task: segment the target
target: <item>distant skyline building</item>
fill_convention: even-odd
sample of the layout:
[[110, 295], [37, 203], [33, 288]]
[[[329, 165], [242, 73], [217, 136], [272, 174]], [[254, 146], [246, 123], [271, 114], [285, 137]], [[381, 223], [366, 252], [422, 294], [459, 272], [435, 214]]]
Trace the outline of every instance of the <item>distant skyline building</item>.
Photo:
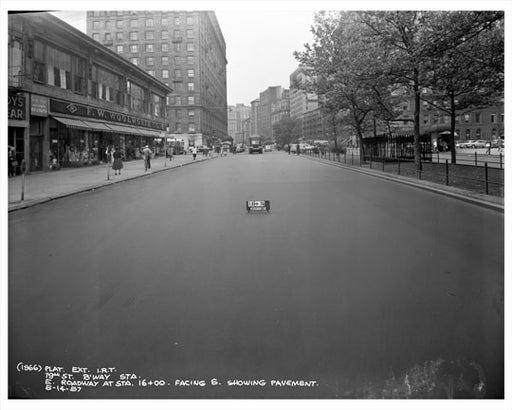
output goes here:
[[258, 111], [258, 127], [259, 131], [258, 133], [262, 138], [263, 141], [273, 141], [272, 114], [272, 104], [275, 104], [283, 98], [283, 86], [270, 86], [264, 91], [260, 93]]
[[245, 134], [243, 128], [243, 122], [250, 117], [251, 111], [251, 107], [240, 103], [233, 106], [228, 106], [228, 133], [230, 137], [232, 137], [235, 144], [242, 144]]
[[290, 117], [290, 90], [284, 89], [281, 96], [276, 102], [271, 105], [271, 117], [272, 131], [275, 125], [277, 124], [284, 118]]
[[183, 11], [87, 11], [87, 34], [100, 43], [114, 51], [169, 86], [173, 91], [167, 101], [169, 135], [183, 137], [191, 145], [205, 145], [228, 136], [226, 58], [226, 45], [214, 11]]

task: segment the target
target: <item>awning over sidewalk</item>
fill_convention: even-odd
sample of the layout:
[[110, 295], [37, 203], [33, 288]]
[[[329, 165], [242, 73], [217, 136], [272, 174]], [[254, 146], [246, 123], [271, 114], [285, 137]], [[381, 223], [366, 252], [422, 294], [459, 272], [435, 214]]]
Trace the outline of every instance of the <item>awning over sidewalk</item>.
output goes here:
[[90, 127], [82, 121], [73, 119], [59, 117], [53, 116], [54, 119], [69, 128], [88, 130], [90, 129]]
[[130, 127], [108, 122], [99, 122], [87, 120], [81, 120], [62, 117], [51, 116], [57, 121], [69, 128], [79, 129], [83, 130], [125, 134], [136, 135], [148, 137], [159, 137], [160, 133], [159, 131], [136, 127]]

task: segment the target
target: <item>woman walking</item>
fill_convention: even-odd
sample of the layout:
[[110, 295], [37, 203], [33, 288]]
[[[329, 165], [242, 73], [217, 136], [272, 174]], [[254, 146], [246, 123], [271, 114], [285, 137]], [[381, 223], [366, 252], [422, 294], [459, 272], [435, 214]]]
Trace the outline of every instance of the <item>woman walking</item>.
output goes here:
[[114, 169], [115, 173], [115, 175], [121, 175], [121, 169], [123, 168], [122, 159], [122, 155], [118, 147], [116, 147], [114, 153], [113, 152], [113, 157], [114, 159], [112, 168]]

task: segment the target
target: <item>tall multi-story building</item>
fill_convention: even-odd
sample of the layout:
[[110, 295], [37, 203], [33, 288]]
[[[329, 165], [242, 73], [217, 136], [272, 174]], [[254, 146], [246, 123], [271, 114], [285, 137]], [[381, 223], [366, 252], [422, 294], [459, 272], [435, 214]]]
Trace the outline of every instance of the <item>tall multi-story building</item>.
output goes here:
[[166, 131], [165, 100], [171, 89], [143, 70], [134, 66], [109, 49], [102, 46], [80, 31], [49, 13], [23, 13], [9, 15], [8, 24], [9, 41], [8, 46], [8, 92], [9, 96], [8, 133], [8, 144], [15, 153], [18, 161], [25, 160], [27, 171], [44, 171], [61, 167], [73, 167], [96, 164], [106, 160], [106, 147], [112, 145], [122, 152], [125, 159], [132, 159], [140, 156], [140, 148], [148, 143], [158, 152], [158, 139]]
[[290, 76], [290, 117], [301, 122], [301, 132], [302, 138], [306, 138], [304, 127], [304, 116], [307, 112], [315, 110], [318, 108], [318, 98], [316, 94], [312, 93], [307, 93], [299, 87], [305, 84], [308, 78], [303, 66], [299, 66]]
[[283, 88], [280, 86], [271, 86], [264, 91], [260, 93], [258, 109], [258, 133], [262, 138], [263, 141], [272, 141], [273, 137], [273, 132], [271, 116], [272, 112], [272, 105], [278, 102], [282, 98], [283, 92]]
[[243, 121], [250, 117], [251, 111], [251, 107], [239, 103], [234, 106], [228, 106], [228, 133], [230, 137], [232, 137], [235, 144], [242, 144], [244, 138], [243, 125]]
[[87, 34], [174, 89], [168, 99], [167, 105], [170, 134], [183, 138], [191, 145], [205, 145], [228, 136], [226, 74], [226, 45], [215, 14], [211, 11], [89, 11], [87, 15]]
[[256, 100], [251, 101], [251, 112], [250, 135], [259, 135], [260, 130], [259, 127], [259, 110], [260, 100], [258, 99], [254, 99]]
[[290, 116], [290, 99], [289, 97], [290, 93], [288, 89], [284, 89], [281, 97], [275, 103], [271, 104], [271, 117], [272, 131], [274, 126], [280, 122], [284, 118]]

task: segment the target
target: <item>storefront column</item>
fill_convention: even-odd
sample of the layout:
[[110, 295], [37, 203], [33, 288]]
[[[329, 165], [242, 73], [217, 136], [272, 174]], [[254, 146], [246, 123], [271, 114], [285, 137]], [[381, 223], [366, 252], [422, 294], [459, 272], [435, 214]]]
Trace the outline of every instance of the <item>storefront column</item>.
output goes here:
[[49, 154], [50, 148], [50, 133], [49, 124], [50, 120], [48, 116], [43, 122], [42, 129], [43, 133], [42, 150], [42, 171], [49, 171], [49, 164], [50, 158]]

